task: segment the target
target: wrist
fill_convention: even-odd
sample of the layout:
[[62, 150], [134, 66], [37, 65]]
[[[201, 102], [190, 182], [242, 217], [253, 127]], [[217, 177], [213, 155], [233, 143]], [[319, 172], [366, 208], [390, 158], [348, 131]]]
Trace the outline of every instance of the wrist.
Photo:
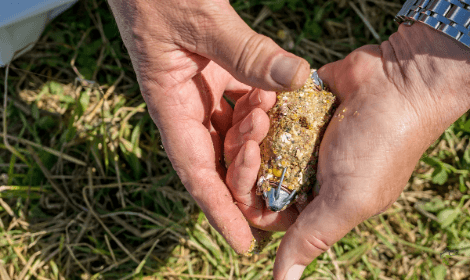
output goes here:
[[420, 118], [429, 120], [424, 125], [432, 126], [441, 133], [460, 116], [470, 109], [470, 49], [461, 43], [441, 32], [416, 21], [412, 26], [400, 25], [398, 31], [391, 36], [388, 41], [382, 43], [381, 47], [385, 73], [398, 90], [411, 104]]

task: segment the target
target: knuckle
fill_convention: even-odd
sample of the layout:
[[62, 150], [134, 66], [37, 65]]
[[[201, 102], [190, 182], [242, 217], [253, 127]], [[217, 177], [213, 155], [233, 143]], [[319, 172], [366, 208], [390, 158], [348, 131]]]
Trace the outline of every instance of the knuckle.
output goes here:
[[[367, 63], [373, 57], [380, 59], [380, 50], [378, 46], [376, 45], [367, 45], [357, 49], [347, 56], [347, 59], [348, 65], [351, 69], [360, 70], [363, 66], [364, 68], [364, 63]], [[354, 71], [359, 73], [362, 71]]]
[[270, 119], [269, 118], [265, 112], [260, 108], [255, 108], [252, 110], [253, 118], [254, 118], [256, 122], [261, 122], [266, 120], [266, 118]]
[[273, 40], [263, 35], [253, 32], [249, 37], [240, 44], [239, 49], [234, 59], [236, 71], [246, 77], [261, 78], [268, 74], [267, 70], [269, 61], [266, 61], [265, 54], [269, 53], [273, 50], [272, 46], [275, 45]]
[[299, 247], [303, 249], [299, 251], [301, 259], [299, 261], [307, 265], [309, 264], [314, 256], [317, 256], [325, 252], [332, 246], [322, 235], [322, 234], [317, 231], [305, 230], [300, 223], [295, 223], [292, 227], [293, 234], [299, 236], [300, 242]]
[[370, 80], [371, 76], [377, 75], [379, 73], [374, 69], [377, 69], [377, 63], [381, 63], [381, 59], [380, 50], [378, 46], [374, 45], [368, 45], [355, 50], [346, 57], [342, 66], [341, 77], [345, 78], [353, 84], [352, 88], [357, 89], [361, 83], [365, 80]]

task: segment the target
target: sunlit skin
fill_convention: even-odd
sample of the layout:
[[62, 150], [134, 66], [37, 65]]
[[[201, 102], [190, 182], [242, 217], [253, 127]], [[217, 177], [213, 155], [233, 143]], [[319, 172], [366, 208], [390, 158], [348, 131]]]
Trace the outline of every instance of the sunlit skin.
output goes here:
[[[210, 222], [226, 239], [236, 252], [243, 253], [249, 249], [253, 236], [258, 237], [269, 233], [251, 228], [235, 201], [225, 182], [226, 174], [223, 149], [224, 138], [232, 124], [233, 110], [223, 98], [223, 94], [235, 101], [250, 92], [252, 86], [269, 90], [290, 90], [300, 87], [310, 74], [308, 62], [285, 51], [268, 38], [257, 34], [246, 25], [226, 0], [188, 0], [184, 1], [162, 0], [136, 0], [132, 1], [110, 0], [109, 2], [136, 73], [142, 94], [147, 104], [149, 113], [159, 129], [165, 150], [179, 176]], [[254, 124], [259, 128], [262, 124], [267, 132], [270, 122], [256, 119]], [[251, 137], [260, 140], [264, 137], [263, 132], [254, 132]], [[233, 151], [238, 152], [239, 147]]]
[[[418, 22], [410, 27], [401, 25], [396, 33], [379, 46], [369, 45], [358, 49], [342, 60], [326, 65], [319, 70], [319, 75], [341, 102], [327, 130], [320, 147], [318, 177], [321, 187], [320, 193], [298, 216], [283, 220], [283, 213], [267, 215], [260, 197], [248, 196], [239, 196], [243, 203], [240, 209], [254, 226], [268, 230], [277, 229], [279, 225], [285, 226], [286, 233], [277, 252], [273, 279], [299, 279], [304, 268], [315, 258], [325, 251], [363, 220], [386, 210], [400, 195], [421, 155], [443, 132], [453, 122], [470, 109], [470, 49], [452, 39]], [[228, 175], [233, 183], [228, 185], [242, 195], [253, 191], [260, 159], [258, 146], [252, 141], [245, 143], [235, 160], [249, 155], [250, 159], [244, 165], [229, 167]], [[296, 215], [298, 207], [290, 211], [288, 215]], [[232, 138], [226, 138], [226, 143], [232, 139], [239, 140], [236, 136]], [[233, 127], [226, 135], [232, 135]], [[236, 106], [234, 116], [239, 114]], [[254, 211], [252, 207], [263, 209]], [[293, 222], [284, 224], [278, 221]]]
[[[308, 62], [298, 59], [290, 64], [278, 58], [296, 58], [281, 49], [271, 40], [256, 34], [244, 23], [225, 0], [172, 1], [168, 0], [109, 0], [111, 6], [137, 75], [143, 96], [148, 105], [149, 112], [160, 131], [165, 149], [175, 169], [188, 190], [214, 226], [237, 252], [246, 252], [254, 235], [268, 235], [270, 230], [288, 230], [277, 253], [274, 269], [274, 280], [299, 279], [304, 267], [362, 221], [388, 208], [400, 194], [421, 154], [449, 125], [470, 108], [468, 49], [459, 43], [421, 24], [401, 28], [390, 39], [379, 46], [368, 46], [358, 49], [342, 60], [325, 66], [319, 70], [319, 74], [341, 101], [338, 117], [334, 117], [328, 128], [320, 149], [318, 177], [322, 187], [319, 196], [309, 204], [298, 205], [280, 213], [269, 212], [260, 197], [254, 194], [254, 185], [260, 162], [259, 145], [270, 127], [266, 112], [275, 102], [274, 91], [296, 89], [304, 83], [309, 73]], [[233, 111], [222, 97], [224, 93], [238, 103]], [[225, 170], [224, 153], [229, 167]], [[285, 83], [276, 82], [274, 76]]]

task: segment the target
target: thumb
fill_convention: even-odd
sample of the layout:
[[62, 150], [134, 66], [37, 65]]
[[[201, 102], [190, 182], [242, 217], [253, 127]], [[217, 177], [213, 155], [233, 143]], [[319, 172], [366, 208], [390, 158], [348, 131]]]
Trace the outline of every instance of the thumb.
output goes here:
[[293, 90], [301, 87], [306, 81], [310, 72], [310, 66], [307, 61], [284, 50], [280, 47], [271, 39], [254, 31], [245, 23], [231, 6], [228, 1], [215, 1], [218, 5], [222, 6], [212, 14], [210, 28], [204, 29], [203, 33], [204, 40], [200, 40], [196, 52], [214, 61], [233, 75], [237, 80], [248, 85], [266, 90], [277, 91]]
[[340, 199], [335, 198], [334, 204], [331, 196], [320, 192], [319, 196], [315, 198], [299, 216], [296, 221], [289, 229], [283, 238], [277, 253], [273, 272], [275, 280], [296, 280], [300, 279], [305, 268], [317, 257], [328, 250], [332, 245], [338, 241], [353, 228], [363, 220], [362, 214], [358, 214], [357, 204], [351, 203], [341, 203]]

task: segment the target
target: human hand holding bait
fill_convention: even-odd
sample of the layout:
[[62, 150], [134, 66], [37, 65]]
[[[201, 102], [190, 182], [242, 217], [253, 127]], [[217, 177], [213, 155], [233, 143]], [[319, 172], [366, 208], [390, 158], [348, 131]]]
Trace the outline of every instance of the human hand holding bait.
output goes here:
[[[244, 127], [246, 122], [252, 122], [254, 116], [258, 116], [259, 122], [255, 130], [260, 137], [250, 137], [260, 143], [261, 157], [260, 164], [256, 161], [254, 166], [245, 166], [248, 168], [238, 168], [241, 158], [229, 167], [227, 181], [232, 193], [249, 221], [261, 221], [265, 224], [255, 224], [265, 230], [284, 230], [296, 219], [292, 219], [308, 204], [307, 197], [315, 183], [319, 146], [324, 132], [335, 108], [335, 98], [317, 75], [316, 71], [312, 70], [311, 75], [304, 86], [295, 91], [277, 92], [276, 97], [266, 98], [267, 103], [259, 102], [264, 109], [250, 112], [248, 102], [252, 97], [240, 99], [235, 106], [234, 125], [228, 132], [225, 142], [225, 156], [229, 159], [233, 158], [246, 140], [244, 134], [240, 132], [240, 128]], [[251, 183], [239, 179], [258, 171], [256, 190], [251, 188]], [[275, 98], [275, 105], [269, 110], [268, 114], [270, 121], [269, 131], [266, 130], [264, 111], [271, 106]], [[252, 96], [260, 95], [258, 91], [253, 91]], [[296, 208], [287, 208], [295, 202]], [[285, 213], [272, 213], [287, 210]], [[239, 121], [240, 117], [245, 118]]]
[[[385, 210], [392, 205], [402, 191], [422, 153], [442, 134], [444, 130], [470, 108], [470, 53], [467, 47], [447, 36], [420, 23], [416, 23], [411, 26], [400, 25], [399, 30], [380, 45], [370, 45], [359, 48], [342, 60], [326, 65], [318, 70], [319, 77], [328, 85], [339, 100], [339, 105], [325, 133], [320, 148], [317, 176], [320, 187], [319, 195], [304, 208], [290, 207], [279, 213], [268, 211], [263, 202], [255, 201], [252, 196], [238, 196], [244, 199], [238, 206], [253, 226], [270, 230], [287, 230], [278, 250], [274, 267], [274, 280], [297, 280], [310, 262], [328, 249], [362, 221]], [[234, 188], [241, 194], [253, 191], [260, 162], [258, 143], [246, 142], [236, 157], [235, 162], [244, 155], [258, 153], [256, 157], [244, 158], [242, 165], [228, 168], [228, 176], [234, 176], [233, 182], [239, 182]], [[241, 169], [251, 178], [236, 179]], [[238, 114], [236, 106], [234, 115]]]
[[[225, 164], [223, 158], [223, 144], [226, 132], [231, 127], [233, 110], [222, 97], [224, 93], [234, 101], [250, 91], [252, 86], [266, 90], [291, 90], [300, 87], [309, 75], [308, 62], [283, 50], [270, 39], [256, 33], [248, 27], [226, 0], [185, 0], [181, 1], [163, 0], [108, 0], [132, 62], [142, 93], [151, 116], [159, 129], [166, 152], [183, 183], [205, 214], [212, 226], [221, 233], [238, 253], [246, 252], [252, 244], [253, 234], [264, 234], [256, 231], [252, 232], [225, 183]], [[246, 137], [258, 137], [255, 132]], [[253, 104], [259, 101], [255, 98]]]

